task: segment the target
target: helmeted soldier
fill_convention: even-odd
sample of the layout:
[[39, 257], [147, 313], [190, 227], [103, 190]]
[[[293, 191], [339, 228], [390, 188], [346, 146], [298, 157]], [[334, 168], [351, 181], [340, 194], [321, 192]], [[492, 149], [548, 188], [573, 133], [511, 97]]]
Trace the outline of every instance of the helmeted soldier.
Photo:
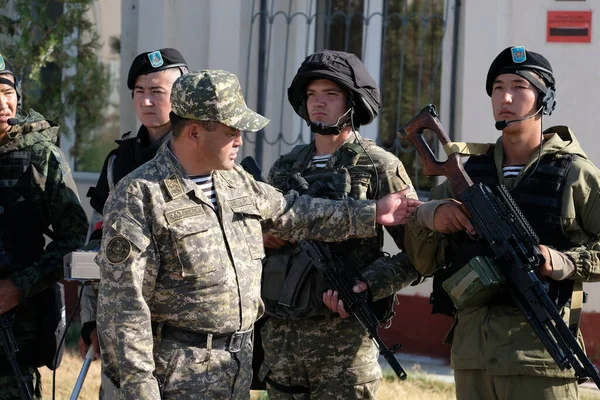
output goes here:
[[[45, 365], [52, 369], [56, 368], [57, 339], [54, 333], [61, 328], [62, 291], [56, 282], [62, 278], [62, 257], [84, 244], [87, 221], [79, 200], [76, 187], [64, 155], [56, 145], [59, 126], [33, 110], [25, 114], [17, 107], [20, 101], [19, 82], [14, 70], [6, 58], [0, 53], [0, 318], [2, 318], [3, 334], [6, 335], [5, 324], [12, 330], [19, 350], [16, 354], [18, 372], [12, 369], [4, 350], [12, 347], [4, 340], [5, 347], [0, 347], [0, 399], [22, 399], [26, 392], [34, 398], [41, 398], [41, 382], [38, 367]], [[46, 246], [45, 235], [51, 239]]]
[[[258, 378], [266, 380], [270, 399], [307, 398], [357, 399], [374, 398], [381, 372], [378, 362], [378, 351], [358, 321], [352, 318], [344, 320], [326, 308], [322, 301], [325, 294], [337, 299], [325, 280], [296, 245], [265, 235], [265, 246], [269, 249], [263, 270], [262, 295], [268, 317], [261, 331], [265, 356]], [[316, 197], [335, 199], [377, 199], [402, 188], [412, 186], [404, 167], [397, 157], [378, 146], [372, 141], [361, 137], [357, 129], [374, 121], [380, 109], [380, 94], [378, 86], [362, 63], [354, 54], [338, 51], [325, 50], [308, 56], [301, 65], [288, 90], [288, 98], [296, 113], [306, 121], [316, 138], [310, 144], [297, 146], [276, 161], [268, 176], [268, 182], [284, 192], [294, 190]], [[403, 253], [390, 257], [382, 252], [383, 232], [379, 225], [376, 237], [343, 241], [330, 245], [333, 252], [356, 276], [370, 285], [369, 297], [382, 322], [391, 318], [392, 294], [389, 289], [393, 285], [399, 289], [416, 281], [419, 276]], [[403, 248], [403, 227], [391, 227], [388, 231], [399, 247]], [[415, 191], [411, 187], [410, 196], [417, 199]]]

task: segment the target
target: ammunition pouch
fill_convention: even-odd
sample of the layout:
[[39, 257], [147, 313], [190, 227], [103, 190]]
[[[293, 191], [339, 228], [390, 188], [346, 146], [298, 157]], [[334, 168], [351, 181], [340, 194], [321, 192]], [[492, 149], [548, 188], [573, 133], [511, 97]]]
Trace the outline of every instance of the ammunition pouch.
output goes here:
[[472, 259], [455, 273], [443, 282], [442, 286], [444, 290], [448, 295], [457, 310], [472, 307], [483, 306], [492, 302], [494, 298], [506, 288], [506, 282], [501, 272], [496, 264], [489, 257], [477, 256]]
[[301, 251], [301, 246], [295, 246], [287, 245], [280, 249], [268, 249], [267, 255], [263, 260], [263, 281], [261, 287], [261, 293], [265, 306], [265, 313], [270, 316], [283, 319], [298, 319], [333, 314], [323, 303], [322, 294], [330, 288], [327, 280], [314, 268], [312, 260], [305, 252]]
[[63, 284], [55, 283], [48, 288], [42, 291], [37, 297], [37, 303], [40, 308], [40, 313], [41, 319], [35, 342], [38, 350], [35, 357], [35, 364], [39, 367], [44, 365], [49, 369], [54, 370], [59, 367], [62, 360], [64, 346], [60, 345], [65, 332], [66, 322], [66, 315]]
[[351, 177], [346, 168], [340, 168], [324, 172], [311, 174], [303, 178], [305, 178], [309, 185], [308, 189], [303, 194], [309, 195], [312, 197], [320, 197], [335, 200], [345, 199], [351, 191]]

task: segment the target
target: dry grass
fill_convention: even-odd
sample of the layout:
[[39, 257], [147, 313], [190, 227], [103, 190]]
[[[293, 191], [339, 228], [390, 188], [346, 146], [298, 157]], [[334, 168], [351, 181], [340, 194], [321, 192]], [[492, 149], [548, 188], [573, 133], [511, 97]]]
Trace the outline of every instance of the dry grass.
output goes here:
[[[79, 354], [71, 351], [65, 351], [61, 365], [56, 371], [56, 382], [55, 399], [60, 400], [69, 399], [72, 393], [83, 364], [83, 361]], [[100, 361], [93, 361], [89, 369], [78, 399], [85, 400], [97, 400], [100, 383]], [[42, 376], [43, 394], [43, 399], [52, 399], [52, 371], [43, 366], [40, 370]]]
[[[400, 381], [394, 377], [386, 376], [380, 386], [378, 393], [378, 400], [394, 400], [398, 399], [415, 400], [450, 400], [455, 399], [454, 390], [454, 385], [436, 380], [427, 375], [413, 370], [406, 381]], [[56, 399], [61, 400], [70, 398], [82, 365], [82, 361], [79, 355], [70, 351], [65, 353], [61, 366], [56, 372]], [[94, 361], [89, 370], [79, 397], [82, 400], [97, 400], [100, 381], [100, 361]], [[52, 372], [45, 367], [41, 369], [44, 391], [43, 399], [52, 399]], [[581, 400], [600, 400], [600, 391], [581, 388]], [[252, 392], [252, 400], [267, 399], [266, 394], [261, 392]]]

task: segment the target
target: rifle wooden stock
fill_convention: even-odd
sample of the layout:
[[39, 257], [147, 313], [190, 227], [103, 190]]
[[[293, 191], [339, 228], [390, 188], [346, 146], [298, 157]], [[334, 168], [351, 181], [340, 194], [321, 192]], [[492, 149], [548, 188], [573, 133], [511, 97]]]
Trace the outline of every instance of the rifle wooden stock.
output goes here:
[[423, 173], [428, 176], [446, 176], [452, 184], [457, 196], [463, 193], [469, 187], [473, 185], [472, 181], [465, 171], [459, 153], [453, 153], [449, 155], [447, 161], [443, 162], [439, 161], [423, 137], [423, 131], [428, 128], [435, 133], [440, 143], [443, 145], [450, 143], [449, 138], [439, 120], [437, 111], [434, 105], [430, 104], [423, 108], [421, 112], [405, 125], [400, 128], [397, 133], [400, 138], [413, 144], [420, 156], [424, 166]]

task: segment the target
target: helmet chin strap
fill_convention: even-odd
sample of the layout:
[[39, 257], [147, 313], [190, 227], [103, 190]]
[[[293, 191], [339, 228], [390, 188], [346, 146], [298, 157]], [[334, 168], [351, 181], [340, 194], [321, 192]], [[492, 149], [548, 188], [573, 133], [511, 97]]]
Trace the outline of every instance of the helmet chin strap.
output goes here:
[[[345, 113], [338, 118], [336, 124], [332, 125], [325, 125], [320, 122], [308, 122], [308, 126], [310, 127], [311, 131], [318, 134], [327, 135], [338, 135], [341, 133], [341, 129], [349, 124], [352, 120], [354, 112], [354, 107], [350, 107]], [[350, 114], [350, 117], [347, 115]]]

